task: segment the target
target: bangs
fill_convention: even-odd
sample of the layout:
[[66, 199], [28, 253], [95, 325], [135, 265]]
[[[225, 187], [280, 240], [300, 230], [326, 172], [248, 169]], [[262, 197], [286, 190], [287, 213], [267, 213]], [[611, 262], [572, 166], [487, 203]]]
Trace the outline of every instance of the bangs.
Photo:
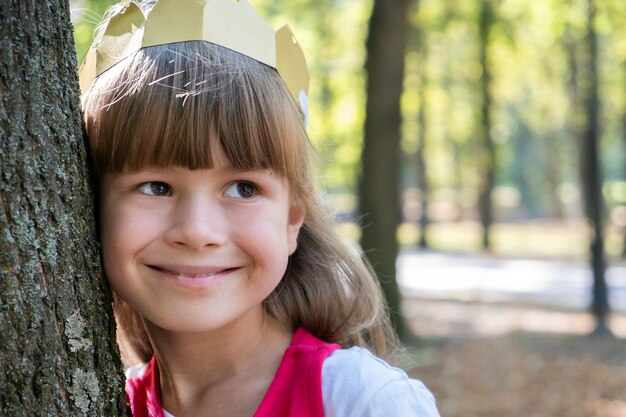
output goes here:
[[83, 103], [84, 116], [93, 161], [98, 177], [109, 172], [133, 171], [146, 167], [182, 166], [191, 169], [209, 169], [213, 167], [212, 150], [219, 146], [236, 169], [271, 169], [284, 176], [296, 176], [308, 167], [308, 146], [302, 113], [276, 71], [272, 68], [231, 50], [205, 42], [184, 42], [145, 48], [102, 74], [91, 87]]

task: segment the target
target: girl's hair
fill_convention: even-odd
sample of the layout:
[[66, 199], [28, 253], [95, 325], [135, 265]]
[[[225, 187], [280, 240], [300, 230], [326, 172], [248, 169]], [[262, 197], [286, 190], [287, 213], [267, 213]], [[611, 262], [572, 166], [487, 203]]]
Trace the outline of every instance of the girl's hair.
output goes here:
[[[396, 345], [387, 317], [380, 289], [370, 269], [355, 249], [342, 240], [319, 201], [314, 189], [310, 162], [311, 148], [305, 129], [302, 111], [275, 70], [246, 56], [207, 42], [190, 41], [180, 43], [149, 47], [141, 50], [99, 76], [83, 99], [84, 117], [96, 176], [151, 166], [184, 166], [190, 169], [210, 169], [213, 163], [211, 155], [216, 146], [221, 147], [233, 165], [241, 169], [270, 168], [288, 179], [294, 198], [306, 209], [306, 217], [298, 237], [298, 246], [279, 285], [263, 303], [266, 312], [289, 329], [303, 327], [319, 338], [345, 346], [366, 346], [385, 357]], [[136, 357], [146, 362], [153, 353], [140, 316], [127, 304], [116, 296], [114, 306], [118, 323], [121, 348], [129, 347]]]

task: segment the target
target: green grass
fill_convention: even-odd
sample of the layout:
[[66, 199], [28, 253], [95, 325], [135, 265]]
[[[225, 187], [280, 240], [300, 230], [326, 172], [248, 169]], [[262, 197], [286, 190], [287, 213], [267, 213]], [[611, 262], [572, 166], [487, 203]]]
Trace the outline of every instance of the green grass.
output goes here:
[[[576, 259], [587, 259], [592, 233], [587, 224], [583, 221], [569, 222], [554, 220], [534, 220], [525, 222], [493, 224], [491, 232], [492, 246], [491, 251], [496, 254], [518, 257], [559, 258]], [[464, 222], [462, 223], [439, 223], [431, 224], [427, 229], [427, 238], [432, 249], [455, 251], [472, 252], [481, 251], [482, 227], [476, 222]], [[605, 253], [612, 258], [620, 257], [623, 247], [623, 231], [619, 228], [613, 227], [605, 229]], [[407, 247], [414, 246], [418, 240], [420, 231], [416, 225], [403, 224], [399, 229], [399, 238], [401, 245]]]
[[[515, 257], [548, 258], [579, 260], [586, 260], [589, 255], [589, 247], [591, 239], [591, 230], [584, 221], [537, 220], [523, 222], [494, 224], [491, 231], [492, 247], [490, 252], [497, 255]], [[480, 224], [473, 221], [432, 223], [427, 229], [427, 238], [430, 249], [445, 251], [473, 253], [482, 251], [481, 245], [482, 231]], [[610, 227], [605, 230], [605, 252], [609, 258], [619, 259], [623, 248], [623, 229], [616, 227]], [[398, 228], [398, 238], [401, 246], [405, 248], [416, 246], [421, 232], [419, 226], [413, 224], [405, 223]], [[360, 229], [355, 224], [342, 224], [341, 230], [348, 238], [357, 241], [360, 235]]]

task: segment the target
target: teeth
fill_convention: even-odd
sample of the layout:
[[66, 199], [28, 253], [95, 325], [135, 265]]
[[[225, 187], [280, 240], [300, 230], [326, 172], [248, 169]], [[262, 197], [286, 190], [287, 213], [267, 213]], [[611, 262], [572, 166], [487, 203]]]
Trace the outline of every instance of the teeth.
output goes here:
[[153, 269], [168, 273], [177, 276], [185, 278], [201, 278], [212, 277], [224, 271], [207, 272], [205, 273], [196, 274], [192, 274], [168, 269], [155, 266], [152, 266]]
[[191, 274], [187, 274], [172, 272], [174, 275], [182, 277], [191, 278], [199, 278], [210, 277], [215, 275], [218, 273], [197, 274], [199, 275]]

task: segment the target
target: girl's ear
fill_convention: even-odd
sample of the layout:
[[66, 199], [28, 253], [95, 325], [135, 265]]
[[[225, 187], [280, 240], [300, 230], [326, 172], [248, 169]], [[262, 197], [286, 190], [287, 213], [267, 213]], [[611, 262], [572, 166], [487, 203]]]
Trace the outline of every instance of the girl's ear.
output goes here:
[[300, 229], [304, 222], [306, 214], [306, 210], [304, 204], [299, 199], [292, 203], [289, 213], [289, 218], [287, 234], [288, 243], [289, 255], [293, 254], [297, 248], [297, 240], [299, 233]]

